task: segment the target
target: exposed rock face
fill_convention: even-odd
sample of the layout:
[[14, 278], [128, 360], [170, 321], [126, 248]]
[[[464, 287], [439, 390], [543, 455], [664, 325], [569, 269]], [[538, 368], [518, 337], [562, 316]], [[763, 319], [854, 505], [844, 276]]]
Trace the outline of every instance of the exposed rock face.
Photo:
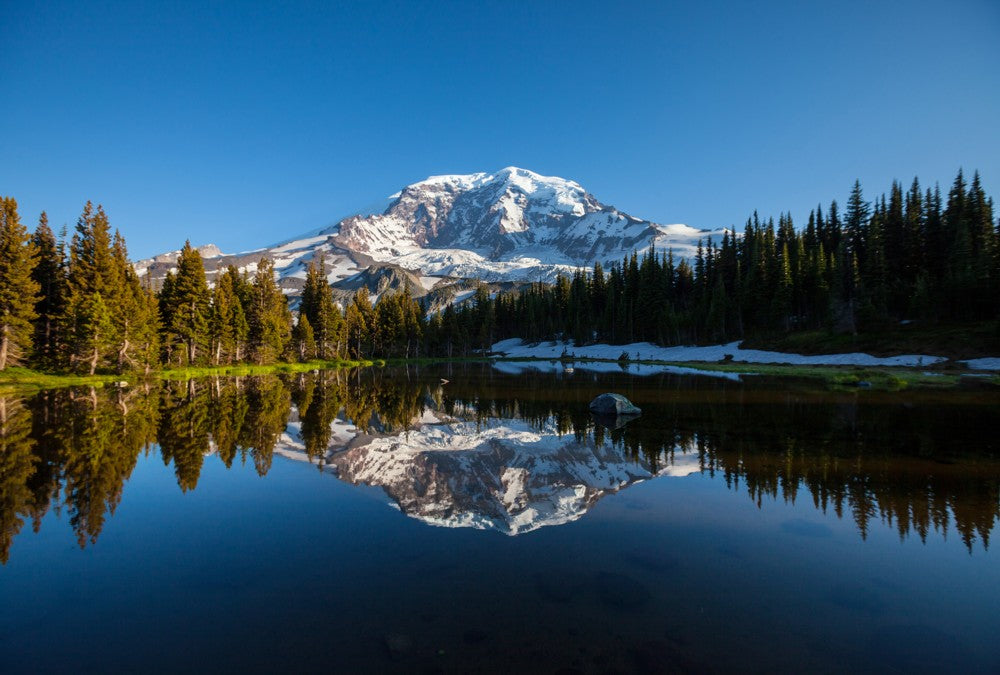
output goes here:
[[613, 393], [607, 393], [597, 396], [590, 404], [589, 409], [593, 412], [602, 415], [637, 415], [641, 413], [641, 409], [632, 404], [627, 398], [621, 395]]
[[[357, 285], [353, 278], [372, 265], [387, 265], [406, 270], [416, 276], [494, 281], [552, 281], [558, 272], [567, 273], [600, 260], [604, 266], [652, 244], [665, 251], [670, 246], [679, 257], [692, 256], [697, 240], [711, 236], [721, 238], [722, 231], [709, 232], [682, 225], [660, 225], [625, 214], [600, 202], [577, 183], [510, 166], [495, 173], [437, 176], [415, 183], [392, 195], [382, 213], [352, 215], [329, 227], [262, 249], [227, 256], [212, 246], [201, 247], [209, 280], [229, 264], [252, 273], [261, 257], [273, 259], [280, 284], [290, 296], [300, 293], [307, 265], [320, 251], [325, 256], [331, 285]], [[169, 253], [135, 263], [140, 276], [148, 272], [155, 286], [176, 263], [176, 253]]]

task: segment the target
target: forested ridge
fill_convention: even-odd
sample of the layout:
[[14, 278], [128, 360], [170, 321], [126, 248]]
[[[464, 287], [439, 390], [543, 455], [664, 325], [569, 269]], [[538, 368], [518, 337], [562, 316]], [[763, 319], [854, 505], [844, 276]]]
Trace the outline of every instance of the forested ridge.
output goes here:
[[483, 284], [469, 302], [431, 313], [407, 291], [384, 293], [375, 304], [364, 287], [344, 307], [335, 303], [322, 257], [311, 262], [296, 317], [275, 281], [272, 261], [262, 258], [252, 275], [229, 266], [210, 288], [200, 254], [188, 243], [159, 289], [139, 278], [129, 260], [124, 238], [112, 229], [104, 209], [87, 202], [71, 236], [54, 234], [43, 211], [33, 234], [21, 222], [15, 199], [4, 196], [0, 213], [0, 370], [21, 364], [52, 372], [146, 372], [164, 367], [293, 361], [469, 355], [505, 338], [624, 344], [643, 340], [663, 345], [716, 342], [813, 330], [859, 334], [904, 323], [994, 322], [1000, 336], [1000, 226], [977, 172], [969, 181], [960, 170], [945, 197], [939, 188], [923, 189], [915, 178], [908, 188], [894, 181], [888, 194], [868, 202], [857, 181], [842, 210], [836, 201], [812, 211], [805, 226], [797, 228], [788, 213], [766, 221], [753, 213], [741, 231], [727, 230], [721, 241], [705, 240], [691, 261], [654, 249], [638, 252], [604, 269], [599, 263], [549, 284], [536, 283], [518, 292], [492, 294]]

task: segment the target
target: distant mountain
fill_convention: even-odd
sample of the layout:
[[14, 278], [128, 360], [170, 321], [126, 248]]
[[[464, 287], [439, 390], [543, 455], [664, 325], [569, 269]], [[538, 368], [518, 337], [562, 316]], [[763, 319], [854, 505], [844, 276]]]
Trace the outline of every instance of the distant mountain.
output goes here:
[[[698, 238], [721, 237], [722, 231], [699, 230], [683, 225], [662, 225], [636, 218], [598, 201], [578, 183], [557, 177], [546, 177], [524, 169], [509, 167], [495, 173], [437, 176], [410, 185], [390, 196], [383, 212], [351, 215], [332, 226], [266, 248], [235, 254], [224, 254], [212, 245], [200, 247], [210, 282], [216, 271], [231, 265], [253, 272], [261, 256], [272, 258], [283, 289], [294, 296], [301, 288], [309, 262], [322, 250], [327, 260], [329, 283], [346, 290], [368, 284], [372, 276], [386, 277], [386, 273], [368, 269], [394, 266], [392, 288], [405, 283], [417, 296], [443, 289], [461, 278], [498, 282], [552, 281], [557, 274], [599, 261], [606, 265], [653, 243], [662, 251], [672, 247], [678, 257], [691, 257]], [[135, 263], [137, 271], [159, 281], [176, 264], [176, 251]]]

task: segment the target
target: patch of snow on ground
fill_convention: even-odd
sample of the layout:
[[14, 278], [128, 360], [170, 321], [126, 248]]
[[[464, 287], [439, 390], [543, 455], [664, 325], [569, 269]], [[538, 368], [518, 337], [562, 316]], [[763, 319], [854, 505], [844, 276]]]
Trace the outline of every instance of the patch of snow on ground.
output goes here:
[[805, 355], [739, 348], [739, 342], [710, 346], [688, 346], [660, 347], [647, 342], [624, 345], [602, 345], [574, 346], [566, 342], [547, 342], [534, 345], [525, 344], [522, 340], [515, 338], [493, 344], [492, 351], [508, 357], [543, 358], [557, 359], [565, 352], [569, 357], [617, 360], [624, 350], [634, 360], [656, 360], [680, 362], [717, 362], [732, 354], [733, 361], [746, 363], [808, 365], [899, 366], [915, 367], [926, 366], [945, 361], [945, 357], [925, 355], [902, 355], [890, 357], [877, 357], [862, 353], [815, 355]]
[[965, 360], [961, 362], [966, 364], [970, 369], [979, 370], [1000, 371], [1000, 358], [996, 357], [990, 357], [986, 358], [982, 358]]
[[742, 374], [718, 371], [702, 370], [680, 366], [645, 364], [631, 362], [620, 365], [616, 362], [575, 362], [569, 365], [558, 361], [527, 361], [523, 362], [495, 361], [492, 366], [497, 371], [509, 374], [521, 374], [527, 372], [557, 373], [571, 367], [573, 371], [584, 371], [592, 373], [623, 372], [639, 376], [645, 376], [663, 374], [672, 374], [695, 375], [739, 381]]

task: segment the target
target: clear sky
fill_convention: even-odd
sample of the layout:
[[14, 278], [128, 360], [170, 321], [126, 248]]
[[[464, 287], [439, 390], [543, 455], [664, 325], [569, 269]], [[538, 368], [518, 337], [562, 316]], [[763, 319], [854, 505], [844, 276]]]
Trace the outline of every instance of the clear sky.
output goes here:
[[54, 226], [73, 226], [87, 198], [103, 204], [135, 259], [179, 247], [186, 238], [232, 251], [262, 246], [323, 225], [429, 175], [491, 171], [511, 164], [578, 181], [599, 199], [640, 218], [705, 227], [740, 225], [754, 208], [768, 216], [789, 209], [800, 226], [814, 204], [844, 198], [856, 177], [870, 195], [887, 189], [892, 180], [950, 183], [959, 167], [980, 169], [987, 192], [1000, 199], [1000, 1], [882, 2], [495, 2], [303, 3], [107, 2], [2, 0], [0, 10], [0, 80], [6, 97], [0, 109], [0, 193], [18, 198], [23, 220], [32, 228], [44, 208]]

